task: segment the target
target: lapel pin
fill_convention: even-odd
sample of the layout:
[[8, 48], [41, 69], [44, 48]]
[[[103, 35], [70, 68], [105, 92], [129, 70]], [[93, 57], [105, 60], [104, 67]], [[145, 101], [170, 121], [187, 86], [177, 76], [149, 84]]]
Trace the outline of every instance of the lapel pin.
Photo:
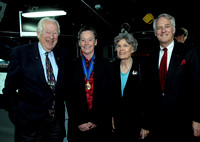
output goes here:
[[137, 75], [139, 73], [137, 71], [133, 71], [132, 74], [133, 75]]

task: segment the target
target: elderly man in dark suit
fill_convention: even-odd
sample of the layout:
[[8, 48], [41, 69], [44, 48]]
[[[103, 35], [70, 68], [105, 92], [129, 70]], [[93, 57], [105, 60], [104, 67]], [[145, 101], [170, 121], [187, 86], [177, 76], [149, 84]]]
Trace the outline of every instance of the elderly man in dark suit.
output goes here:
[[195, 47], [193, 48], [186, 48], [184, 44], [180, 43], [174, 41], [175, 25], [175, 18], [168, 14], [162, 14], [154, 21], [153, 26], [155, 34], [159, 40], [160, 46], [154, 50], [151, 64], [153, 68], [150, 76], [153, 78], [149, 80], [149, 87], [151, 99], [150, 103], [152, 103], [151, 106], [155, 106], [151, 112], [156, 112], [150, 116], [154, 116], [152, 126], [153, 130], [150, 132], [153, 138], [152, 142], [173, 142], [184, 141], [191, 142], [194, 136], [200, 136], [200, 84], [200, 74], [199, 49]]
[[34, 44], [24, 45], [17, 47], [12, 50], [10, 64], [9, 64], [7, 77], [5, 83], [5, 87], [3, 90], [3, 94], [9, 98], [9, 107], [6, 109], [14, 116], [15, 126], [15, 142], [34, 142], [36, 141], [41, 142], [62, 142], [63, 138], [65, 134], [64, 127], [64, 115], [65, 111], [64, 104], [64, 98], [65, 92], [64, 88], [67, 80], [66, 77], [68, 62], [66, 52], [63, 48], [56, 47], [58, 41], [58, 37], [60, 33], [60, 28], [59, 24], [57, 20], [53, 18], [44, 18], [39, 21], [37, 30], [37, 34], [39, 42]]

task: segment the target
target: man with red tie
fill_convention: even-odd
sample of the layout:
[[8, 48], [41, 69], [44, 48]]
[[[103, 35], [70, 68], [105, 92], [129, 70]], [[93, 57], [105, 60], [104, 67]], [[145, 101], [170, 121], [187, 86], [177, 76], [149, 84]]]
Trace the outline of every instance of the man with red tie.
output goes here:
[[152, 131], [150, 131], [150, 136], [153, 142], [168, 142], [189, 141], [200, 136], [200, 73], [199, 50], [197, 47], [191, 48], [186, 48], [184, 44], [180, 43], [174, 41], [175, 25], [175, 19], [170, 15], [165, 13], [158, 16], [154, 21], [153, 26], [154, 32], [160, 44], [152, 53], [151, 64], [152, 65], [149, 85], [149, 89], [151, 96], [151, 101], [149, 101], [153, 107], [151, 109], [152, 127]]

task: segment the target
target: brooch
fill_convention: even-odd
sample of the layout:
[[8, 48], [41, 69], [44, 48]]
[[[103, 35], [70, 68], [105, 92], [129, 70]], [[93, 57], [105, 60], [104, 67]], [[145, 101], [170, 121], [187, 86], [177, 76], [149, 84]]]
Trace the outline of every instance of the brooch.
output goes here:
[[138, 73], [138, 72], [133, 70], [132, 75], [137, 75]]

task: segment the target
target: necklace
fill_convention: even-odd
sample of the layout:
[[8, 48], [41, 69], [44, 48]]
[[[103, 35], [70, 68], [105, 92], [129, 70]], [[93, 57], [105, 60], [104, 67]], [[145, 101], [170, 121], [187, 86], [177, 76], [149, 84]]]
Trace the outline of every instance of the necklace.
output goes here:
[[[122, 62], [120, 63], [120, 72], [122, 75], [126, 75], [130, 70], [132, 66], [132, 63], [133, 61], [132, 61], [132, 57], [130, 63], [127, 65], [125, 63]], [[124, 70], [122, 68], [123, 66], [126, 68]], [[123, 71], [122, 71], [123, 70]]]

